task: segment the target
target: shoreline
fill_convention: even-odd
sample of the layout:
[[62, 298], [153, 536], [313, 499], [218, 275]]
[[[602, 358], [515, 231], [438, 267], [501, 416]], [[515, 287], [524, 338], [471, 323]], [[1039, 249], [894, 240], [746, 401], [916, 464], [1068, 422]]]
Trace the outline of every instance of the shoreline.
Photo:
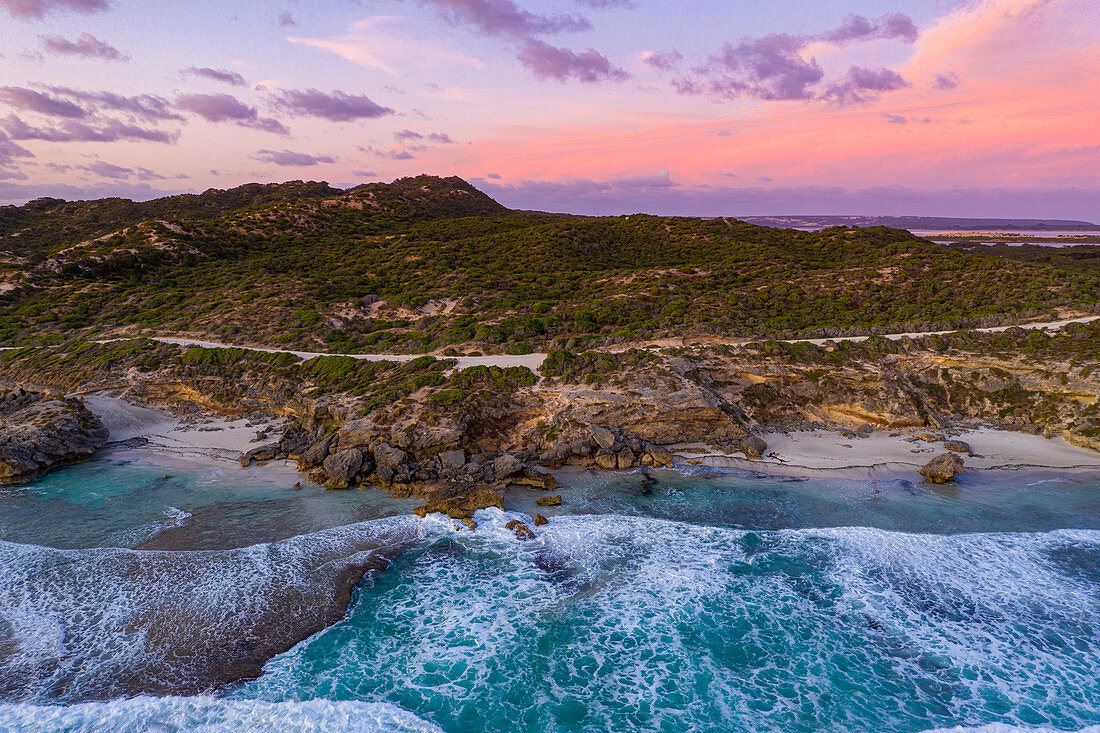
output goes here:
[[[1067, 443], [1064, 439], [989, 428], [947, 431], [924, 429], [875, 432], [867, 436], [822, 430], [767, 434], [768, 447], [760, 460], [722, 453], [713, 447], [697, 443], [669, 445], [677, 460], [676, 471], [687, 472], [697, 466], [771, 476], [829, 479], [861, 479], [903, 476], [922, 480], [916, 471], [935, 456], [947, 452], [941, 440], [961, 440], [969, 444], [974, 455], [960, 454], [965, 464], [962, 475], [979, 473], [989, 475], [1037, 471], [1081, 472], [1100, 471], [1100, 452]], [[261, 426], [271, 426], [273, 436], [283, 422], [278, 419], [262, 424], [243, 418], [228, 420], [202, 419], [190, 423], [163, 412], [107, 395], [88, 395], [83, 398], [111, 432], [108, 444], [94, 457], [138, 460], [171, 468], [234, 468], [253, 476], [262, 473], [280, 481], [306, 481], [306, 475], [289, 460], [271, 461], [245, 469], [239, 466], [239, 456], [264, 442], [251, 442]], [[930, 442], [917, 436], [941, 438]]]
[[970, 444], [973, 454], [957, 453], [964, 461], [963, 476], [979, 472], [986, 475], [1048, 470], [1069, 472], [1100, 471], [1100, 454], [1090, 449], [1072, 445], [1060, 437], [1050, 438], [1012, 431], [980, 428], [954, 431], [919, 429], [873, 433], [869, 436], [847, 435], [827, 430], [801, 431], [767, 434], [768, 447], [760, 460], [754, 460], [727, 454], [699, 444], [680, 444], [673, 448], [674, 454], [688, 464], [723, 469], [742, 470], [764, 475], [793, 476], [808, 478], [879, 478], [895, 475], [917, 475], [917, 470], [934, 457], [949, 452], [941, 441], [926, 441], [916, 436], [942, 437], [947, 440], [960, 440]]

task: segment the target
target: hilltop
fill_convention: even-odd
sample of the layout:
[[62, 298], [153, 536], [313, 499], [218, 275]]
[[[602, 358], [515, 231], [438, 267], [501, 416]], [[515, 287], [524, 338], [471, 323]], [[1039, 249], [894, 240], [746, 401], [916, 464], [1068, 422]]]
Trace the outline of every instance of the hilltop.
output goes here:
[[45, 198], [0, 211], [0, 344], [47, 344], [74, 337], [98, 339], [147, 335], [187, 335], [227, 342], [343, 352], [510, 352], [588, 348], [667, 337], [708, 338], [812, 337], [998, 325], [1096, 308], [1100, 271], [1075, 260], [980, 255], [928, 242], [898, 228], [840, 226], [814, 232], [764, 227], [737, 220], [650, 216], [588, 217], [509, 210], [461, 179], [423, 176], [341, 190], [314, 181], [245, 186], [137, 203], [121, 199], [73, 202]]

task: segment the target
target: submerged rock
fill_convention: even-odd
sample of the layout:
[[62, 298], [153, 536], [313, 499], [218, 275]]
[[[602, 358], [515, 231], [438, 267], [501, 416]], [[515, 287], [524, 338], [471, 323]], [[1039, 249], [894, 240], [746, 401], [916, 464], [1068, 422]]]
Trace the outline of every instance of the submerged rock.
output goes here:
[[563, 503], [560, 495], [550, 496], [542, 497], [536, 500], [536, 505], [546, 507], [559, 506]]
[[510, 520], [505, 526], [505, 528], [513, 531], [517, 539], [523, 541], [534, 539], [536, 536], [535, 532], [522, 522], [518, 520]]
[[954, 481], [956, 475], [964, 468], [964, 462], [959, 456], [953, 453], [944, 453], [934, 458], [919, 470], [920, 474], [929, 481], [933, 483], [945, 483]]

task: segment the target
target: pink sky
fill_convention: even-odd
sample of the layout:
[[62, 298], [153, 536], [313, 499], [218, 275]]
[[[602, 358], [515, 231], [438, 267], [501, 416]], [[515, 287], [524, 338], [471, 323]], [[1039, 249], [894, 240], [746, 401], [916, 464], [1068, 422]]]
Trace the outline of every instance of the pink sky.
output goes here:
[[[47, 193], [69, 198], [114, 193], [144, 198], [163, 192], [233, 186], [250, 180], [323, 179], [339, 186], [424, 172], [465, 177], [509, 205], [597, 213], [641, 211], [694, 214], [857, 213], [1100, 219], [1100, 10], [1094, 0], [939, 0], [929, 3], [828, 0], [799, 15], [802, 2], [776, 2], [772, 16], [734, 17], [707, 4], [672, 3], [434, 0], [336, 5], [327, 12], [290, 3], [277, 19], [230, 18], [255, 30], [251, 35], [207, 30], [208, 16], [141, 19], [142, 6], [119, 0], [0, 0], [1, 59], [0, 124], [0, 199], [16, 202]], [[166, 114], [111, 107], [90, 92], [160, 98]], [[101, 133], [62, 139], [75, 120]], [[139, 130], [107, 141], [110, 124]], [[155, 27], [158, 19], [184, 29], [183, 34]]]

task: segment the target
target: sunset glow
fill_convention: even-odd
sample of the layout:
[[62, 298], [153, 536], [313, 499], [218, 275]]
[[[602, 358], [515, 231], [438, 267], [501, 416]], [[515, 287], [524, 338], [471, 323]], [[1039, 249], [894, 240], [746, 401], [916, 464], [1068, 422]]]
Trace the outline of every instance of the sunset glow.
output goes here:
[[605, 214], [634, 212], [706, 215], [833, 213], [1100, 218], [1100, 10], [1092, 0], [795, 1], [749, 4], [636, 0], [381, 0], [374, 2], [167, 3], [120, 0], [0, 0], [0, 203], [20, 203], [39, 196], [152, 198], [163, 194], [300, 178], [346, 186], [422, 173], [462, 176], [508, 206]]

